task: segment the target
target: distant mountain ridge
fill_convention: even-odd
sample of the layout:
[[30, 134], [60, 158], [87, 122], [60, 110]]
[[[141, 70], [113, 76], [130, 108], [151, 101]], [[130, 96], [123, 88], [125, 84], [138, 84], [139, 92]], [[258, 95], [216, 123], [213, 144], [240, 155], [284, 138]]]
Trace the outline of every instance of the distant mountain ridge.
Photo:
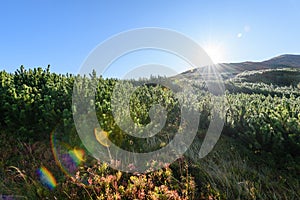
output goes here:
[[285, 54], [273, 58], [266, 61], [263, 61], [262, 63], [270, 65], [287, 66], [294, 68], [300, 68], [300, 55], [286, 54]]
[[180, 74], [183, 75], [193, 78], [197, 78], [192, 76], [199, 76], [200, 74], [204, 74], [213, 73], [213, 71], [216, 71], [221, 74], [223, 78], [228, 79], [226, 78], [231, 78], [240, 73], [246, 71], [260, 70], [267, 69], [291, 68], [300, 68], [300, 55], [286, 54], [285, 54], [260, 62], [253, 62], [249, 61], [237, 63], [222, 63], [211, 66], [209, 66], [201, 67], [184, 72]]
[[266, 69], [273, 69], [285, 67], [298, 68], [300, 68], [300, 55], [285, 54], [270, 59], [265, 61], [259, 62], [250, 62], [250, 61], [238, 63], [230, 63], [216, 64], [219, 65], [226, 65], [233, 66], [239, 71], [246, 71]]

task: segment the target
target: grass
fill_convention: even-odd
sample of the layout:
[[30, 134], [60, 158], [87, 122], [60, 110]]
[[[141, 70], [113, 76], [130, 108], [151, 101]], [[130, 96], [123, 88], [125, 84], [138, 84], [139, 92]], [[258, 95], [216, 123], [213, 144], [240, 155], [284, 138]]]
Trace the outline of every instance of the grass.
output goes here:
[[[300, 181], [298, 177], [299, 162], [295, 160], [280, 166], [274, 159], [267, 154], [256, 154], [250, 151], [233, 139], [222, 136], [214, 149], [208, 156], [201, 160], [191, 159], [187, 156], [178, 160], [169, 167], [158, 171], [140, 175], [122, 173], [109, 168], [108, 166], [89, 157], [86, 162], [79, 166], [75, 176], [66, 176], [56, 164], [48, 141], [32, 143], [26, 143], [16, 139], [9, 133], [1, 132], [0, 137], [0, 150], [1, 154], [0, 163], [0, 195], [15, 195], [15, 199], [25, 197], [22, 199], [125, 199], [229, 199], [300, 199]], [[42, 166], [46, 166], [56, 179], [58, 185], [52, 189], [43, 184], [36, 172]]]
[[266, 161], [266, 158], [262, 155], [256, 155], [251, 152], [231, 139], [223, 137], [219, 142], [212, 153], [198, 163], [191, 165], [195, 172], [190, 173], [195, 176], [196, 183], [204, 182], [204, 187], [206, 183], [208, 194], [210, 192], [218, 196], [219, 199], [299, 199], [300, 195], [299, 191], [300, 185], [299, 186], [300, 181], [296, 177], [294, 171], [285, 171], [278, 169], [277, 163], [272, 163], [272, 158]]

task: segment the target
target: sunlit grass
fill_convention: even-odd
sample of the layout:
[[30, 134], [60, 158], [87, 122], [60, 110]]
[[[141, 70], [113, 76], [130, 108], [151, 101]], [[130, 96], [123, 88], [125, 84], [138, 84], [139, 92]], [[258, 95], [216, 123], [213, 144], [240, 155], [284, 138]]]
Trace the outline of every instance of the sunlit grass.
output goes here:
[[[40, 142], [33, 144], [16, 141], [8, 134], [1, 133], [1, 139], [5, 138], [6, 142], [2, 139], [0, 150], [3, 155], [1, 159], [2, 170], [0, 171], [1, 175], [0, 194], [15, 195], [22, 196], [28, 199], [43, 199], [47, 197], [57, 199], [107, 199], [108, 197], [118, 199], [122, 197], [158, 199], [164, 198], [175, 199], [296, 199], [300, 197], [299, 190], [299, 180], [286, 172], [276, 169], [272, 163], [257, 155], [253, 155], [250, 151], [240, 145], [233, 140], [226, 137], [222, 137], [215, 148], [207, 157], [196, 162], [183, 157], [167, 168], [144, 175], [122, 173], [112, 169], [106, 165], [90, 158], [83, 164], [79, 166], [77, 173], [73, 176], [68, 176], [61, 172], [61, 169], [57, 166], [51, 153], [51, 148], [48, 144]], [[45, 165], [57, 180], [57, 184], [55, 188], [51, 189], [41, 181], [36, 171], [41, 165]], [[138, 196], [129, 196], [135, 194]]]

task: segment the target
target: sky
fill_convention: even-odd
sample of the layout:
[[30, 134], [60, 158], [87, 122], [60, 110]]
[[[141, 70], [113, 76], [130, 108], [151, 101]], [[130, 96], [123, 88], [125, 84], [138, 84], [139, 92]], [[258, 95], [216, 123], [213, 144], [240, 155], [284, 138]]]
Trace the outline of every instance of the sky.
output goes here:
[[[184, 1], [173, 0], [168, 1], [154, 0], [101, 1], [57, 0], [2, 0], [0, 4], [0, 70], [13, 72], [23, 64], [26, 68], [41, 67], [45, 68], [50, 63], [52, 72], [61, 73], [78, 73], [82, 64], [95, 47], [112, 36], [128, 30], [146, 27], [154, 27], [171, 29], [189, 37], [198, 43], [208, 54], [214, 62], [262, 61], [283, 54], [300, 54], [300, 1], [295, 0], [233, 1], [212, 0]], [[137, 53], [123, 59], [124, 63], [116, 64], [107, 71], [107, 76], [116, 77], [124, 75], [129, 69], [126, 65], [131, 62], [131, 65], [139, 65], [151, 63], [152, 58], [156, 64], [163, 57], [169, 59], [170, 55], [160, 55], [156, 52], [147, 51], [142, 54]], [[185, 62], [177, 61], [176, 57], [172, 62], [159, 64], [178, 64], [177, 70], [184, 70], [178, 65], [185, 65]]]

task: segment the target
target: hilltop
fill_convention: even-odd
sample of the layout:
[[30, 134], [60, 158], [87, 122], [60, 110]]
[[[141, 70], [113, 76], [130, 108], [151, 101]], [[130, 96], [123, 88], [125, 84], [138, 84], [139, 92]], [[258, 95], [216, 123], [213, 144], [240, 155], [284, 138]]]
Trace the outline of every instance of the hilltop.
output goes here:
[[226, 79], [235, 77], [236, 75], [246, 71], [263, 70], [270, 69], [293, 68], [300, 68], [300, 55], [284, 54], [264, 61], [258, 62], [247, 61], [238, 63], [222, 63], [216, 64], [212, 66], [206, 66], [197, 68], [183, 72], [183, 73], [180, 74], [183, 75], [193, 79], [198, 79], [200, 74], [208, 74], [212, 73], [216, 71], [221, 74], [222, 78]]

